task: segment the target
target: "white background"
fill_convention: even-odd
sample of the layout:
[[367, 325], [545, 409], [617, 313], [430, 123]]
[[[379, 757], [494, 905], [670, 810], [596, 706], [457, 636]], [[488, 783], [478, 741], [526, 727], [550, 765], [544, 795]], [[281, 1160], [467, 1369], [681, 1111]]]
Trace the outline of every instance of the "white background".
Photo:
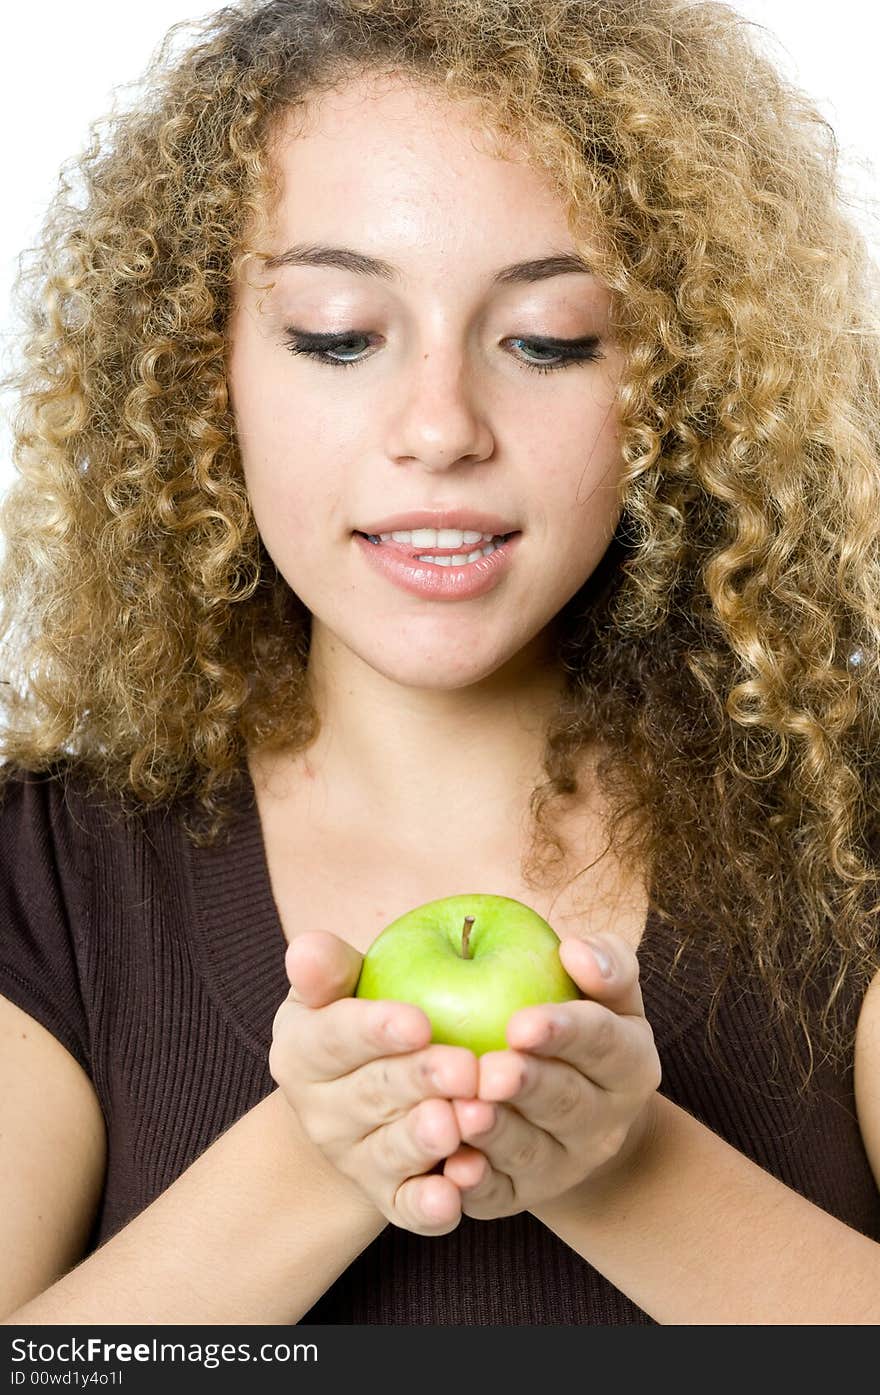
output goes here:
[[[3, 364], [15, 330], [9, 298], [18, 254], [36, 235], [43, 212], [54, 191], [60, 165], [84, 147], [90, 122], [109, 111], [114, 88], [139, 78], [149, 58], [171, 24], [211, 12], [218, 5], [187, 0], [153, 0], [143, 7], [112, 0], [42, 0], [41, 4], [15, 6], [5, 13], [0, 58], [0, 124], [5, 192], [0, 230], [0, 354]], [[880, 261], [880, 215], [868, 207], [877, 198], [880, 163], [880, 107], [878, 103], [877, 41], [880, 31], [873, 0], [836, 0], [833, 5], [806, 0], [738, 0], [734, 8], [769, 31], [762, 39], [781, 68], [813, 98], [838, 135], [856, 215]], [[9, 456], [8, 399], [0, 399], [0, 494], [14, 477]]]

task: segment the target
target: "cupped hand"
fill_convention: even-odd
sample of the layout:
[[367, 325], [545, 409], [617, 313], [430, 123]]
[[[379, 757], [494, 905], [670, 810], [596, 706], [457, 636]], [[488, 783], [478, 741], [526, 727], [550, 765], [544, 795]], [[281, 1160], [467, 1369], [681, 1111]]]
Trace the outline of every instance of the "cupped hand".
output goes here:
[[478, 1073], [477, 1056], [464, 1048], [430, 1043], [431, 1026], [426, 1014], [413, 1005], [389, 1000], [372, 1001], [353, 998], [363, 957], [350, 944], [330, 932], [308, 932], [293, 938], [284, 960], [292, 988], [275, 1015], [268, 1069], [312, 1141], [338, 1169], [357, 1184], [368, 1199], [392, 1223], [422, 1235], [439, 1235], [454, 1230], [462, 1218], [461, 1194], [453, 1179], [430, 1170], [460, 1148], [461, 1134], [451, 1099], [467, 1099], [477, 1125], [489, 1123], [494, 1107], [476, 1099]]
[[[612, 968], [605, 978], [586, 940], [571, 936], [560, 941], [560, 961], [588, 999], [523, 1008], [511, 1017], [506, 1031], [510, 1050], [489, 1052], [480, 1057], [477, 1100], [452, 1100], [463, 1144], [445, 1163], [444, 1174], [461, 1188], [463, 1213], [476, 1219], [496, 1219], [557, 1201], [592, 1178], [627, 1163], [650, 1134], [661, 1070], [650, 1024], [645, 1019], [636, 954], [619, 935], [609, 933], [595, 939]], [[495, 1117], [489, 1122], [480, 1112], [491, 1101]]]

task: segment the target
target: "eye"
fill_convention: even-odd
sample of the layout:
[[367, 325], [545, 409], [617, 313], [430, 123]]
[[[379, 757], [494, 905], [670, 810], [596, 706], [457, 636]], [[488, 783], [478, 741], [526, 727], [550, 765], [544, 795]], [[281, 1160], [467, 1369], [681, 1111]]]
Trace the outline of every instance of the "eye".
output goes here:
[[[291, 353], [308, 357], [323, 365], [337, 368], [355, 366], [366, 360], [363, 353], [357, 354], [356, 345], [369, 343], [371, 336], [352, 331], [344, 334], [309, 332], [288, 328], [285, 332], [285, 345]], [[595, 361], [605, 358], [599, 349], [598, 336], [588, 336], [580, 339], [538, 338], [515, 338], [505, 341], [515, 345], [525, 345], [529, 354], [549, 354], [554, 361], [536, 361], [527, 357], [518, 359], [522, 366], [531, 371], [542, 373], [558, 371], [579, 363]], [[353, 357], [343, 356], [354, 347]]]
[[350, 346], [368, 342], [370, 336], [353, 332], [345, 334], [311, 333], [289, 329], [285, 331], [286, 346], [291, 353], [304, 355], [328, 366], [339, 367], [355, 366], [361, 359], [357, 357], [350, 358], [334, 356], [339, 353], [347, 351]]
[[581, 339], [568, 340], [560, 339], [515, 339], [509, 342], [529, 345], [528, 353], [548, 353], [557, 361], [553, 362], [534, 362], [527, 359], [523, 361], [525, 366], [539, 372], [551, 372], [561, 370], [573, 364], [603, 359], [604, 355], [598, 350], [599, 340], [595, 335]]

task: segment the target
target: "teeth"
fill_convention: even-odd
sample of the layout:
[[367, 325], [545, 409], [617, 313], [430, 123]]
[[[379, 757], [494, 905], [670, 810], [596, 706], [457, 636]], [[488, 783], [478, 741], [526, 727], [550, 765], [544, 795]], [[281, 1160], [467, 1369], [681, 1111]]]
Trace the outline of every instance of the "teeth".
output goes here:
[[391, 541], [417, 548], [461, 548], [479, 542], [483, 546], [470, 552], [463, 551], [444, 556], [427, 553], [417, 555], [417, 560], [441, 566], [460, 566], [475, 562], [481, 558], [491, 555], [501, 544], [504, 535], [489, 535], [474, 531], [450, 529], [416, 529], [412, 530], [402, 530], [376, 535], [367, 534], [368, 540], [378, 545]]
[[458, 565], [474, 562], [482, 557], [490, 555], [499, 545], [491, 542], [481, 549], [468, 554], [458, 554], [447, 557], [435, 555], [419, 555], [417, 560], [443, 566]]
[[379, 535], [383, 542], [393, 540], [397, 542], [428, 549], [437, 548], [461, 547], [483, 542], [491, 542], [494, 535], [481, 534], [475, 531], [465, 531], [453, 529], [417, 529], [409, 531], [396, 531], [392, 533]]

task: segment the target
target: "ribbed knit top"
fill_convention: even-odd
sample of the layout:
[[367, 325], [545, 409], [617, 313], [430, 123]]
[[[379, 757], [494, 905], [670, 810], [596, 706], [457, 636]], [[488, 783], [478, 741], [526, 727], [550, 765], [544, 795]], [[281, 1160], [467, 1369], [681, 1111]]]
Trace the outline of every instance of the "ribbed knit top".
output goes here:
[[[180, 825], [179, 810], [146, 812], [131, 826], [59, 769], [45, 776], [16, 771], [0, 801], [0, 991], [52, 1032], [89, 1074], [105, 1114], [108, 1142], [107, 1182], [88, 1251], [107, 1240], [172, 1183], [225, 1130], [275, 1088], [267, 1066], [273, 1016], [289, 990], [284, 968], [286, 943], [273, 896], [253, 784], [244, 762], [234, 790], [235, 816], [227, 836], [210, 848], [196, 849]], [[639, 952], [642, 992], [663, 1068], [662, 1092], [783, 1182], [858, 1231], [880, 1241], [880, 1199], [858, 1130], [851, 1069], [838, 1073], [821, 1066], [805, 1096], [790, 1075], [772, 1072], [773, 1048], [780, 1045], [760, 989], [742, 979], [727, 987], [718, 1019], [717, 1056], [708, 1056], [705, 1032], [708, 998], [699, 962], [691, 952], [684, 978], [669, 974], [676, 935], [651, 914]], [[494, 1222], [464, 1219], [445, 1237], [422, 1237], [389, 1224], [327, 1291], [300, 1322], [409, 1325], [652, 1324], [650, 1317], [526, 1211]]]

